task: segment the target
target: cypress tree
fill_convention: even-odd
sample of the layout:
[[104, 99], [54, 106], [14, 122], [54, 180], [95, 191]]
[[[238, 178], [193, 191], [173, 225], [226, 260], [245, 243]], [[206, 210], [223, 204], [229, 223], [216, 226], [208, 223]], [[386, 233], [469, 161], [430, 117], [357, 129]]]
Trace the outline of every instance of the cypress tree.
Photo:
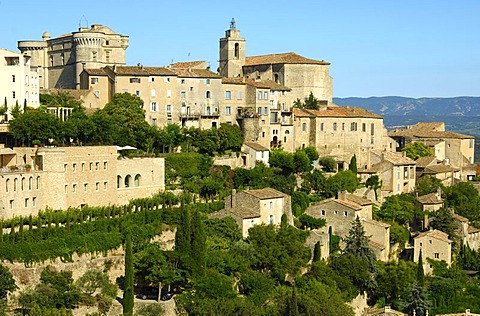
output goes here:
[[195, 272], [200, 275], [203, 275], [205, 267], [206, 259], [206, 235], [204, 231], [203, 222], [201, 218], [200, 212], [196, 211], [193, 214], [191, 229], [191, 259], [192, 257]]
[[128, 316], [133, 316], [134, 298], [134, 275], [133, 260], [133, 256], [132, 243], [130, 234], [127, 234], [126, 238], [125, 257], [125, 285], [123, 297], [123, 315]]
[[177, 225], [177, 230], [175, 238], [175, 250], [181, 253], [189, 253], [191, 248], [191, 220], [189, 211], [185, 208], [182, 208], [180, 215], [180, 222], [178, 226]]
[[321, 246], [319, 241], [315, 244], [314, 248], [313, 257], [313, 262], [317, 262], [321, 260]]
[[351, 159], [349, 166], [349, 170], [350, 170], [355, 174], [357, 174], [357, 161], [355, 153]]
[[417, 269], [417, 281], [419, 285], [423, 287], [424, 285], [424, 271], [423, 267], [422, 252], [420, 248]]

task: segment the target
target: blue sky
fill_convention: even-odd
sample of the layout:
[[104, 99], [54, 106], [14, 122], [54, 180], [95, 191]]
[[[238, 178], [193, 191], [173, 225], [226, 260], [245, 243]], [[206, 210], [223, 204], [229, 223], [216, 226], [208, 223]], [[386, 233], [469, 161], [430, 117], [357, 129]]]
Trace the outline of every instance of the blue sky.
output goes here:
[[218, 65], [218, 41], [228, 27], [232, 16], [237, 22], [237, 28], [247, 40], [247, 56], [293, 51], [306, 57], [331, 61], [330, 73], [334, 79], [334, 97], [357, 96], [361, 97], [394, 95], [414, 97], [480, 96], [480, 0], [365, 0], [267, 1], [263, 0], [221, 1], [150, 0], [134, 1], [89, 0], [75, 1], [0, 0], [0, 47], [16, 51], [16, 40], [40, 39], [43, 32], [48, 31], [53, 37], [77, 30], [82, 19], [82, 25], [102, 24], [110, 27], [116, 32], [130, 36], [130, 45], [127, 51], [127, 64], [132, 65], [139, 63], [150, 66], [164, 66], [174, 61], [207, 60], [214, 70]]

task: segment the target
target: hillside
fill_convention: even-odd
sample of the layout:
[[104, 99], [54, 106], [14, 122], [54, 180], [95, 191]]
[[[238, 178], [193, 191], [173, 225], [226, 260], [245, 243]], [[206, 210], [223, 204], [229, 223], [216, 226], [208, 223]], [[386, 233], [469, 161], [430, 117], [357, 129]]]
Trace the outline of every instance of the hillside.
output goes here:
[[378, 97], [360, 98], [356, 97], [340, 98], [334, 98], [334, 103], [341, 106], [349, 105], [362, 107], [375, 113], [386, 116], [389, 115], [416, 115], [423, 116], [432, 114], [446, 116], [456, 115], [457, 116], [480, 116], [480, 97], [464, 97], [442, 98], [413, 98], [393, 96], [387, 96], [385, 97]]

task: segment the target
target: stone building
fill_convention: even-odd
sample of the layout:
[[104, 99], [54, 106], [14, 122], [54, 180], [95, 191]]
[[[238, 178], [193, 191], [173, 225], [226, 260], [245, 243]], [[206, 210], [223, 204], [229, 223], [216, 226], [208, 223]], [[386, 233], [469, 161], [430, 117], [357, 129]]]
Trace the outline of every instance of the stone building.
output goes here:
[[382, 182], [381, 191], [379, 195], [379, 200], [382, 201], [386, 196], [412, 192], [415, 187], [415, 180], [416, 176], [415, 171], [415, 161], [401, 154], [393, 152], [378, 150], [370, 150], [369, 157], [368, 166], [365, 170], [359, 168], [358, 172], [363, 182], [373, 175], [377, 175]]
[[18, 41], [18, 48], [22, 53], [31, 57], [31, 66], [37, 68], [39, 72], [39, 83], [40, 89], [58, 88], [73, 89], [80, 89], [80, 73], [86, 68], [99, 69], [106, 66], [121, 65], [125, 65], [125, 52], [128, 46], [129, 40], [127, 36], [116, 33], [108, 27], [99, 24], [95, 24], [90, 27], [80, 27], [77, 31], [62, 35], [52, 38], [48, 32], [44, 32], [42, 36], [42, 40], [24, 40]]
[[474, 157], [475, 137], [445, 130], [445, 123], [441, 122], [422, 122], [414, 125], [389, 131], [388, 135], [394, 139], [397, 143], [397, 151], [401, 151], [403, 147], [413, 142], [419, 142], [431, 148], [434, 152], [436, 158], [441, 161], [444, 161], [446, 165], [451, 165], [452, 167], [459, 168], [462, 172], [460, 176], [463, 181], [467, 180], [470, 171], [470, 167], [474, 162]]
[[330, 106], [320, 108], [320, 110], [311, 110], [293, 109], [294, 120], [296, 149], [311, 146], [315, 147], [321, 156], [331, 156], [337, 161], [338, 169], [343, 169], [350, 161], [351, 157], [355, 154], [357, 158], [358, 169], [364, 168], [368, 163], [368, 157], [369, 151], [374, 149], [386, 151], [394, 151], [393, 142], [387, 135], [387, 131], [384, 126], [382, 117], [363, 109], [359, 108]]
[[0, 106], [7, 105], [7, 112], [5, 117], [0, 118], [0, 123], [7, 121], [11, 118], [11, 111], [14, 106], [18, 104], [23, 109], [24, 105], [32, 107], [39, 107], [39, 75], [36, 68], [32, 66], [31, 60], [30, 56], [0, 48]]
[[448, 238], [448, 234], [436, 229], [421, 233], [414, 237], [414, 256], [413, 261], [418, 263], [419, 256], [420, 250], [422, 253], [422, 258], [425, 274], [432, 274], [433, 268], [431, 264], [429, 264], [427, 258], [434, 260], [441, 261], [445, 261], [449, 267], [452, 261], [451, 252], [451, 247], [452, 241]]
[[345, 238], [349, 233], [353, 222], [357, 217], [361, 220], [364, 227], [365, 233], [370, 239], [370, 246], [375, 253], [378, 260], [388, 261], [390, 249], [390, 225], [378, 221], [372, 220], [372, 202], [363, 198], [344, 192], [339, 192], [338, 198], [332, 198], [320, 201], [312, 204], [306, 209], [305, 214], [309, 215], [315, 218], [322, 218], [326, 220], [326, 229], [332, 229], [332, 234]]
[[225, 208], [208, 216], [211, 218], [220, 218], [230, 216], [234, 218], [241, 230], [243, 237], [247, 237], [249, 228], [259, 224], [274, 225], [280, 225], [283, 213], [287, 216], [289, 224], [293, 225], [293, 217], [291, 209], [291, 200], [290, 196], [272, 188], [265, 188], [263, 189], [242, 191], [237, 193], [236, 190], [232, 190], [232, 194], [225, 198]]
[[86, 205], [96, 206], [114, 204], [126, 204], [130, 199], [150, 196], [164, 189], [164, 158], [148, 158], [128, 159], [120, 157], [115, 146], [89, 146], [87, 147], [42, 147], [38, 148], [24, 147], [11, 149], [7, 148], [0, 148], [0, 197], [0, 215], [5, 218], [20, 216], [36, 215], [38, 211], [47, 208], [64, 209]]
[[245, 142], [242, 147], [242, 159], [244, 159], [244, 167], [248, 169], [254, 168], [257, 162], [261, 162], [268, 166], [269, 166], [269, 149], [256, 143], [249, 142]]

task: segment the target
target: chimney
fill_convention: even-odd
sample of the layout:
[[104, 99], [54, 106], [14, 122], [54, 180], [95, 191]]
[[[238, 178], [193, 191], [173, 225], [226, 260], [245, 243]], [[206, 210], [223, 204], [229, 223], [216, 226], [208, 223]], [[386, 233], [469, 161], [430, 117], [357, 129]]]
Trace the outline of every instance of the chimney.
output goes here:
[[466, 309], [465, 314], [466, 315], [470, 315], [470, 309]]
[[345, 201], [346, 199], [346, 191], [339, 191], [338, 194], [338, 200], [340, 200]]

